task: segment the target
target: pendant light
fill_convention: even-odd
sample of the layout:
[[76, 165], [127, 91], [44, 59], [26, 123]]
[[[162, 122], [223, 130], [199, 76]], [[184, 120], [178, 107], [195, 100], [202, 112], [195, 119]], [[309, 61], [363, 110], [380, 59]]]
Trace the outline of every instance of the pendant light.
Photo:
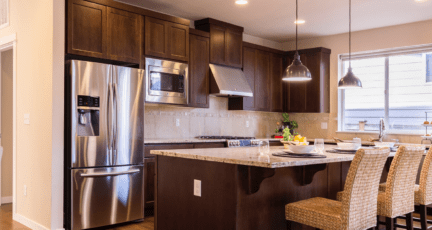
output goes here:
[[362, 84], [360, 79], [355, 76], [352, 71], [351, 64], [351, 0], [349, 0], [349, 66], [347, 74], [342, 78], [340, 80], [338, 84], [338, 88], [340, 89], [353, 88], [362, 88]]
[[[311, 74], [307, 67], [303, 65], [300, 59], [300, 55], [298, 53], [298, 23], [294, 23], [296, 24], [296, 52], [294, 56], [294, 59], [291, 65], [287, 67], [288, 68], [284, 71], [282, 80], [287, 81], [308, 81], [312, 79]], [[298, 0], [296, 0], [296, 22], [298, 22]]]

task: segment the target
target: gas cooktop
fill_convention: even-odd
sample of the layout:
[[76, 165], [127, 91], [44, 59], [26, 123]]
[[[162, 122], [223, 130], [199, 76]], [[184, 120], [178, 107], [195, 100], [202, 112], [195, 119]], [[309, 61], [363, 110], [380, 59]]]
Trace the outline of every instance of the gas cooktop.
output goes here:
[[246, 140], [255, 139], [255, 137], [249, 137], [233, 136], [200, 136], [196, 138], [203, 139], [218, 139], [235, 140]]

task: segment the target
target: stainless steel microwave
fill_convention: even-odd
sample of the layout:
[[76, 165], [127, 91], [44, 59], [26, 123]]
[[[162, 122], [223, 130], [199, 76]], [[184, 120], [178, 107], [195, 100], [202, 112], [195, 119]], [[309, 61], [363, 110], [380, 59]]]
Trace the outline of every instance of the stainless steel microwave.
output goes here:
[[162, 60], [150, 58], [146, 58], [146, 64], [145, 68], [146, 74], [146, 101], [149, 102], [176, 104], [188, 104], [188, 65], [184, 63]]

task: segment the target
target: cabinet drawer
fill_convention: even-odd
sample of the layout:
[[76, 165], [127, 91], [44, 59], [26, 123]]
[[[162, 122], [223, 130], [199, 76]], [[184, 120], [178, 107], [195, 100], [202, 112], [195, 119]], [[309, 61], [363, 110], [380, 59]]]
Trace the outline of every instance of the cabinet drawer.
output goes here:
[[224, 142], [220, 142], [222, 143], [202, 143], [194, 144], [194, 148], [198, 148], [202, 149], [209, 148], [222, 148], [226, 147], [226, 143]]

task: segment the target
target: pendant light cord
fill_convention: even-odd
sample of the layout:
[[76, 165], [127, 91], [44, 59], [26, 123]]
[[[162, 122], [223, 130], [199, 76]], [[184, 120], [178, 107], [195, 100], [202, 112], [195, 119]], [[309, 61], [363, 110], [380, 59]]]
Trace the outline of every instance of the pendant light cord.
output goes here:
[[298, 0], [296, 0], [296, 23], [295, 21], [296, 27], [296, 51], [298, 51], [298, 43], [297, 45], [298, 41]]
[[351, 0], [349, 0], [349, 67], [351, 70]]

